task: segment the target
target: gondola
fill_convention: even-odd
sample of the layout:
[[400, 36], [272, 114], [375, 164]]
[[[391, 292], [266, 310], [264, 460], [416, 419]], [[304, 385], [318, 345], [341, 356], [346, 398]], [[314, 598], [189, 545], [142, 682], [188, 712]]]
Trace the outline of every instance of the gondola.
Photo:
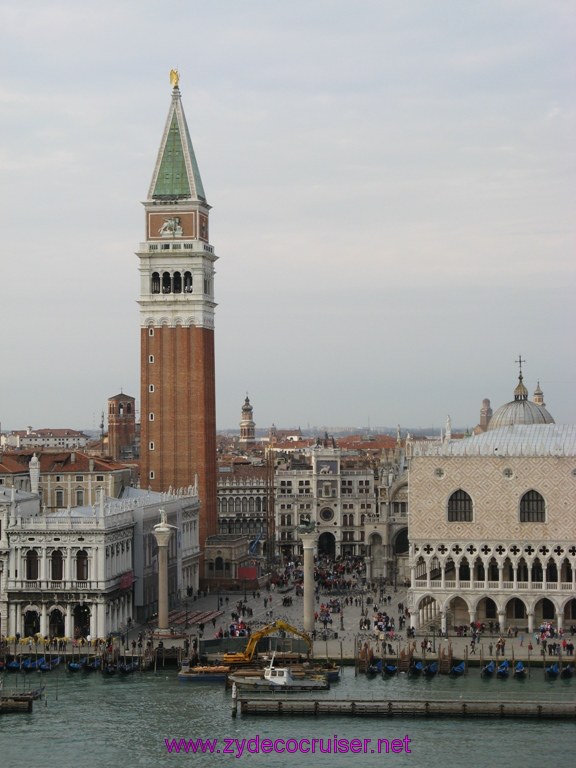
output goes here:
[[67, 667], [69, 671], [74, 672], [82, 671], [87, 663], [87, 657], [83, 657], [76, 662], [74, 661], [68, 662]]
[[376, 675], [381, 674], [382, 670], [382, 660], [378, 660], [372, 663], [368, 666], [366, 670], [366, 674], [367, 678], [372, 679], [376, 677]]
[[133, 661], [122, 663], [118, 665], [118, 672], [124, 675], [133, 673], [139, 669], [139, 663], [136, 659], [135, 661]]
[[548, 679], [556, 679], [559, 675], [560, 669], [559, 671], [559, 666], [557, 662], [556, 662], [549, 666], [545, 670], [545, 674]]
[[388, 676], [392, 676], [396, 674], [398, 670], [397, 666], [393, 664], [385, 664], [383, 668], [383, 671], [384, 675]]
[[569, 679], [573, 677], [574, 671], [574, 666], [572, 665], [568, 665], [562, 669], [560, 673], [560, 677], [563, 679]]
[[510, 665], [508, 660], [504, 660], [498, 667], [496, 671], [497, 678], [504, 679], [508, 678], [510, 671]]
[[21, 669], [27, 672], [36, 671], [40, 668], [38, 667], [45, 662], [45, 657], [43, 656], [38, 658], [34, 659], [30, 657], [23, 662]]
[[63, 659], [59, 656], [44, 661], [38, 665], [38, 669], [42, 672], [47, 672], [52, 671], [55, 667], [59, 666], [62, 660]]
[[88, 661], [83, 668], [85, 672], [91, 672], [95, 671], [100, 670], [101, 666], [101, 661], [100, 657], [95, 657]]
[[422, 661], [415, 661], [417, 662], [412, 662], [409, 668], [409, 674], [412, 676], [420, 676], [424, 670], [424, 665]]
[[524, 679], [526, 676], [526, 669], [524, 664], [522, 661], [518, 661], [514, 668], [514, 677], [517, 679]]
[[464, 674], [465, 672], [465, 663], [466, 662], [462, 661], [461, 662], [453, 666], [452, 667], [449, 674], [454, 677], [460, 676]]
[[424, 676], [428, 677], [432, 677], [438, 673], [439, 665], [437, 661], [433, 661], [424, 666], [423, 671]]
[[491, 677], [494, 673], [496, 669], [495, 661], [491, 660], [482, 668], [481, 673], [481, 677]]
[[22, 666], [27, 659], [22, 659], [20, 656], [20, 660], [15, 658], [6, 665], [6, 671], [19, 671], [23, 668]]

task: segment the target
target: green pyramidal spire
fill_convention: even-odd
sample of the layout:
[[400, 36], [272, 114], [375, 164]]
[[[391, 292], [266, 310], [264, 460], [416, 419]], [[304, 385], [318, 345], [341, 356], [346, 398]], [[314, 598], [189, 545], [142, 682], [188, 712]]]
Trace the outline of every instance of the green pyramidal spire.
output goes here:
[[194, 200], [206, 202], [202, 181], [190, 137], [186, 120], [182, 106], [180, 91], [176, 83], [172, 92], [172, 101], [161, 143], [148, 197], [152, 200]]

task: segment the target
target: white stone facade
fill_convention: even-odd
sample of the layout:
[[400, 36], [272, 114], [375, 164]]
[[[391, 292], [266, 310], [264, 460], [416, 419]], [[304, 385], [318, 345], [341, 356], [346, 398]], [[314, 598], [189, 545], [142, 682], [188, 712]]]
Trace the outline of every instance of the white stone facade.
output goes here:
[[132, 609], [132, 539], [133, 517], [130, 511], [112, 509], [103, 503], [92, 508], [81, 508], [61, 514], [47, 515], [40, 514], [39, 498], [28, 494], [21, 499], [19, 493], [12, 493], [10, 499], [0, 504], [3, 535], [3, 564], [0, 591], [0, 607], [2, 632], [8, 636], [29, 636], [40, 632], [43, 636], [74, 637], [84, 636], [103, 637], [126, 620]]
[[275, 475], [275, 509], [276, 543], [278, 550], [284, 558], [290, 558], [299, 553], [301, 545], [297, 533], [298, 526], [311, 522], [315, 524], [318, 535], [318, 552], [338, 557], [342, 555], [362, 556], [366, 555], [365, 536], [365, 524], [368, 515], [375, 514], [377, 507], [374, 472], [370, 467], [354, 469], [342, 466], [342, 450], [337, 448], [317, 445], [307, 451], [308, 468], [278, 469]]
[[169, 552], [170, 599], [174, 603], [185, 595], [187, 589], [197, 590], [199, 577], [198, 502], [197, 487], [191, 487], [180, 491], [161, 494], [128, 489], [124, 499], [101, 498], [99, 504], [48, 514], [42, 512], [38, 495], [10, 489], [0, 492], [0, 635], [25, 637], [38, 633], [53, 637], [106, 637], [110, 632], [125, 628], [129, 618], [148, 618], [154, 614], [157, 603], [157, 564], [152, 529], [159, 520], [161, 508], [166, 512], [169, 523], [176, 526]]
[[128, 489], [126, 503], [133, 504], [134, 528], [134, 616], [139, 621], [147, 621], [158, 612], [158, 549], [153, 527], [159, 523], [161, 509], [166, 515], [168, 524], [175, 527], [168, 546], [168, 592], [169, 608], [190, 593], [198, 591], [200, 574], [199, 517], [200, 505], [197, 486], [193, 486], [171, 493], [144, 492], [134, 489]]
[[19, 448], [50, 449], [62, 449], [85, 448], [89, 440], [88, 436], [79, 431], [68, 429], [41, 429], [35, 430], [28, 426], [26, 430], [17, 430], [0, 435], [0, 443], [2, 447]]
[[268, 544], [268, 517], [267, 513], [270, 491], [268, 479], [269, 472], [267, 467], [243, 467], [237, 468], [231, 467], [229, 472], [221, 468], [218, 475], [218, 534], [230, 534], [246, 536], [253, 542], [258, 542], [254, 547], [254, 555], [262, 555], [266, 553]]

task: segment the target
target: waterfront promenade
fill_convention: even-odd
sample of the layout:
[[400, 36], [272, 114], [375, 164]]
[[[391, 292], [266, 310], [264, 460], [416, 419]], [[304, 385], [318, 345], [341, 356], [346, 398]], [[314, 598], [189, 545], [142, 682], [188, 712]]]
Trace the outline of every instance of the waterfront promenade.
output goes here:
[[[501, 634], [487, 632], [472, 646], [469, 637], [459, 637], [451, 630], [446, 638], [421, 628], [413, 639], [407, 637], [406, 626], [398, 632], [397, 637], [381, 642], [373, 630], [360, 630], [362, 616], [372, 620], [375, 605], [393, 617], [398, 627], [399, 604], [406, 606], [406, 587], [387, 587], [383, 592], [366, 589], [350, 593], [321, 592], [315, 602], [315, 609], [335, 598], [339, 598], [343, 608], [341, 613], [330, 613], [332, 623], [327, 626], [327, 638], [323, 638], [323, 624], [316, 621], [316, 635], [313, 645], [313, 656], [318, 659], [328, 658], [353, 663], [359, 647], [367, 648], [376, 657], [386, 656], [392, 660], [412, 652], [415, 658], [433, 659], [450, 656], [455, 659], [464, 659], [473, 666], [496, 658], [496, 645]], [[169, 622], [175, 634], [162, 637], [149, 636], [154, 624], [134, 625], [117, 634], [117, 647], [130, 657], [145, 656], [152, 659], [151, 650], [157, 649], [161, 639], [167, 658], [182, 658], [195, 639], [214, 640], [220, 629], [227, 631], [239, 601], [245, 602], [249, 613], [245, 620], [254, 632], [280, 618], [299, 629], [303, 627], [303, 597], [296, 594], [295, 588], [288, 591], [261, 588], [257, 597], [252, 590], [220, 591], [184, 600], [170, 611]], [[541, 666], [543, 658], [540, 646], [522, 630], [520, 621], [517, 634], [504, 631], [505, 648], [500, 658], [528, 661]], [[97, 652], [94, 646], [81, 648], [68, 642], [64, 650], [52, 650], [52, 656], [61, 653], [69, 659]], [[45, 650], [40, 646], [20, 645], [16, 647], [9, 644], [8, 653], [37, 654]], [[563, 654], [562, 663], [575, 663], [574, 655]], [[433, 651], [422, 652], [423, 640], [430, 641]], [[545, 660], [547, 664], [559, 657], [546, 653]], [[573, 643], [575, 639], [568, 628], [564, 636]], [[291, 605], [282, 604], [287, 596], [291, 601]], [[154, 648], [147, 647], [150, 639]], [[238, 641], [239, 649], [245, 642]], [[349, 604], [343, 606], [346, 596]]]
[[[225, 591], [183, 601], [178, 610], [171, 612], [171, 616], [184, 614], [189, 620], [173, 626], [177, 634], [182, 633], [185, 637], [164, 640], [164, 647], [182, 647], [186, 638], [191, 642], [202, 634], [204, 639], [214, 639], [220, 627], [225, 631], [231, 623], [236, 604], [246, 596], [246, 604], [253, 616], [246, 618], [246, 622], [254, 631], [278, 619], [282, 619], [301, 630], [303, 623], [303, 596], [297, 596], [295, 590], [284, 592], [261, 589], [259, 597], [254, 597], [252, 590]], [[380, 591], [365, 590], [351, 594], [341, 614], [333, 613], [327, 640], [322, 639], [323, 624], [316, 622], [316, 638], [313, 644], [313, 657], [353, 660], [358, 646], [368, 642], [376, 656], [382, 649], [374, 632], [360, 629], [362, 615], [372, 618], [375, 604], [395, 618], [397, 627], [399, 617], [398, 604], [406, 605], [406, 587], [387, 587], [380, 600]], [[533, 650], [529, 649], [530, 638], [518, 622], [518, 634], [509, 637], [507, 631], [503, 633], [484, 633], [472, 649], [469, 637], [458, 637], [451, 631], [446, 638], [422, 629], [412, 638], [407, 638], [406, 627], [398, 633], [398, 639], [385, 641], [395, 650], [392, 656], [399, 656], [401, 652], [413, 647], [415, 657], [436, 658], [443, 652], [477, 665], [483, 660], [496, 658], [496, 644], [501, 635], [505, 641], [504, 658], [542, 663], [541, 649], [532, 637]], [[205, 621], [203, 633], [199, 632], [199, 625], [193, 621], [195, 614], [205, 614], [217, 619], [214, 627], [211, 620]], [[337, 596], [343, 602], [347, 594], [320, 593], [316, 608]], [[434, 651], [423, 654], [421, 644], [424, 639], [430, 640]], [[136, 626], [129, 634], [130, 642], [137, 636], [139, 630]], [[284, 597], [292, 597], [292, 605], [283, 605]], [[563, 656], [565, 662], [574, 662], [574, 656]], [[559, 657], [546, 654], [546, 662]], [[575, 640], [568, 631], [565, 636], [570, 640]]]

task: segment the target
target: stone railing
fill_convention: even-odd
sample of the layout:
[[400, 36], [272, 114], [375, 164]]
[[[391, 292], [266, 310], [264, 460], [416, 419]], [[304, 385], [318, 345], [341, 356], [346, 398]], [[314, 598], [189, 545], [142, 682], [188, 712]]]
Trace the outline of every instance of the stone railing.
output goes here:
[[[496, 591], [500, 589], [504, 591], [516, 590], [523, 591], [531, 590], [538, 591], [560, 590], [565, 591], [571, 591], [575, 588], [572, 582], [531, 582], [519, 581], [515, 583], [507, 581], [503, 582], [501, 588], [498, 581], [488, 581], [487, 588], [491, 591]], [[435, 579], [430, 581], [430, 586], [427, 587], [427, 579], [416, 579], [413, 586], [418, 589], [445, 590], [459, 589], [464, 590], [472, 589], [477, 590], [482, 590], [486, 589], [486, 585], [485, 581], [469, 581], [461, 580], [459, 586], [455, 580], [446, 580], [443, 587], [440, 580]]]
[[53, 581], [55, 580], [37, 580], [15, 579], [8, 579], [7, 584], [7, 591], [38, 591], [45, 592], [48, 596], [52, 593], [56, 593], [80, 591], [91, 591], [95, 590], [99, 591], [116, 586], [119, 582], [120, 576], [102, 581], [81, 580], [72, 579]]

